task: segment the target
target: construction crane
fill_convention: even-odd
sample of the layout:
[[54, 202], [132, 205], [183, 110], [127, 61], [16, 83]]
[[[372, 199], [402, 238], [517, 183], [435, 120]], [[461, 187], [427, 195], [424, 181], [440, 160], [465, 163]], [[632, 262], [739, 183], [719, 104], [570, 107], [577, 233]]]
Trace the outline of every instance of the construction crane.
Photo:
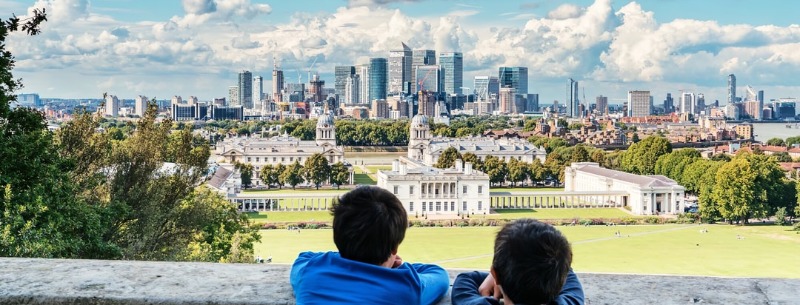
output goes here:
[[[435, 71], [434, 69], [430, 69], [421, 80], [418, 81], [419, 90], [417, 91], [424, 91], [424, 83], [428, 78], [433, 71]], [[438, 88], [437, 89], [438, 91]]]
[[307, 79], [310, 83], [311, 79], [311, 71], [316, 62], [318, 58], [318, 56], [315, 56], [313, 61], [309, 67], [307, 69]]

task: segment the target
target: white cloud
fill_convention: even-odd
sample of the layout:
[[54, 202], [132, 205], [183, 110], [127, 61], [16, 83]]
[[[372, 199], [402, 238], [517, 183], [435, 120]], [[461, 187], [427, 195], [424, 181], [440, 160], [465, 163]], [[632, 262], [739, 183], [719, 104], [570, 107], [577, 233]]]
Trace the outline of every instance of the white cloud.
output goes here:
[[566, 19], [575, 18], [581, 15], [582, 11], [582, 8], [576, 5], [572, 4], [562, 4], [552, 11], [548, 13], [547, 17], [550, 19]]

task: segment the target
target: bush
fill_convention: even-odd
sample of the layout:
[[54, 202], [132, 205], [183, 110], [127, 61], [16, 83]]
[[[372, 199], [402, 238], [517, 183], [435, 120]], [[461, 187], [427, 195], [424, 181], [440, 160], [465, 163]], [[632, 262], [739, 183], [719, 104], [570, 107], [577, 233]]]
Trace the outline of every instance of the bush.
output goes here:
[[265, 223], [263, 225], [262, 223], [261, 229], [269, 230], [272, 229], [277, 229], [277, 226], [275, 224]]
[[699, 215], [695, 213], [682, 213], [677, 215], [676, 223], [684, 224], [693, 223], [697, 222], [699, 219]]
[[775, 222], [776, 225], [782, 226], [790, 224], [787, 220], [786, 218], [787, 214], [786, 209], [785, 207], [781, 207], [779, 208], [778, 208], [775, 214], [776, 219]]
[[798, 222], [793, 225], [793, 230], [798, 231], [800, 231], [800, 222]]

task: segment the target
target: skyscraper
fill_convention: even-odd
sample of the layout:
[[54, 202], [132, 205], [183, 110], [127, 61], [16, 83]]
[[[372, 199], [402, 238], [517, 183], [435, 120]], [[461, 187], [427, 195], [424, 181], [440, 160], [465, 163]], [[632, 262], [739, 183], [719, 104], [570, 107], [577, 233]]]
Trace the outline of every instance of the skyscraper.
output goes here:
[[505, 114], [517, 113], [516, 109], [516, 89], [509, 86], [505, 86], [500, 88], [499, 101], [499, 112]]
[[500, 67], [498, 76], [500, 89], [508, 86], [515, 89], [516, 94], [523, 95], [528, 95], [528, 67]]
[[282, 101], [282, 96], [281, 91], [284, 87], [284, 80], [283, 71], [279, 69], [276, 64], [273, 70], [272, 75], [272, 91], [273, 101], [277, 103]]
[[694, 113], [695, 101], [695, 97], [694, 93], [690, 92], [684, 92], [681, 94], [680, 107], [680, 113]]
[[252, 73], [248, 71], [244, 70], [238, 74], [238, 100], [242, 106], [246, 109], [253, 109], [253, 98], [252, 100], [253, 91], [252, 84], [253, 86], [253, 81]]
[[736, 78], [734, 74], [730, 74], [728, 77], [728, 104], [732, 104], [736, 102]]
[[579, 107], [580, 102], [579, 97], [579, 86], [577, 81], [569, 77], [567, 84], [566, 105], [566, 116], [575, 118], [580, 116]]
[[385, 58], [370, 58], [369, 85], [369, 97], [368, 102], [377, 99], [386, 99], [387, 95], [388, 60]]
[[498, 78], [493, 76], [475, 76], [474, 81], [474, 89], [477, 99], [480, 100], [485, 101], [493, 94], [498, 95], [500, 87]]
[[139, 95], [135, 98], [134, 105], [135, 114], [141, 117], [143, 117], [146, 110], [147, 110], [148, 104], [148, 100], [146, 96]]
[[412, 66], [413, 52], [408, 46], [401, 42], [402, 48], [403, 49], [399, 50], [390, 51], [389, 60], [388, 91], [389, 95], [398, 95], [405, 91], [405, 84], [412, 81]]
[[241, 105], [238, 94], [239, 94], [239, 87], [237, 86], [230, 86], [229, 89], [229, 101], [227, 106], [237, 106]]
[[606, 97], [601, 95], [597, 97], [596, 98], [596, 108], [598, 112], [601, 116], [607, 116], [608, 114], [608, 97]]
[[462, 94], [463, 78], [463, 54], [460, 52], [447, 52], [445, 53], [441, 53], [439, 59], [439, 64], [441, 68], [442, 90], [446, 95], [455, 94]]
[[699, 93], [696, 95], [693, 112], [695, 114], [699, 114], [704, 111], [706, 107], [704, 95], [703, 93]]
[[674, 100], [670, 93], [667, 93], [666, 97], [664, 101], [663, 107], [666, 114], [669, 114], [674, 112]]
[[539, 95], [537, 94], [529, 94], [527, 95], [526, 104], [526, 111], [534, 112], [539, 111], [540, 107], [539, 106]]
[[650, 91], [628, 91], [628, 113], [630, 117], [642, 117], [647, 116], [651, 114], [652, 103], [651, 102]]
[[413, 50], [412, 67], [412, 90], [415, 92], [419, 91], [418, 85], [418, 81], [415, 76], [418, 74], [416, 70], [418, 66], [431, 65], [436, 65], [436, 56], [434, 50]]
[[107, 95], [105, 101], [105, 112], [106, 116], [117, 117], [119, 113], [120, 106], [120, 102], [116, 95]]
[[261, 76], [257, 76], [252, 79], [253, 80], [252, 87], [252, 95], [253, 107], [256, 109], [261, 110], [261, 104], [263, 93], [263, 79]]
[[359, 76], [360, 82], [359, 90], [360, 90], [358, 101], [357, 103], [364, 104], [369, 104], [369, 96], [370, 74], [370, 64], [363, 64], [365, 65], [360, 65], [356, 67], [357, 72]]
[[349, 76], [345, 82], [345, 87], [343, 99], [345, 104], [355, 104], [360, 102], [359, 96], [361, 92], [360, 87], [361, 83], [359, 74], [354, 74]]
[[346, 85], [347, 79], [357, 72], [355, 66], [335, 66], [335, 75], [334, 85], [335, 93], [340, 100], [344, 100], [346, 93]]

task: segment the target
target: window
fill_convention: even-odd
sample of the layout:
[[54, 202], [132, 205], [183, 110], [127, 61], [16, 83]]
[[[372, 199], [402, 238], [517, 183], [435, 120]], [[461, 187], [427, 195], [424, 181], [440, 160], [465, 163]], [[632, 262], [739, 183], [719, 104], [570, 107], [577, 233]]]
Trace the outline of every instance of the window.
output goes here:
[[450, 211], [455, 211], [455, 202], [451, 202], [450, 209]]
[[436, 202], [436, 211], [441, 211], [441, 202]]
[[467, 203], [468, 202], [464, 201], [462, 203], [462, 211], [466, 211], [467, 209]]
[[483, 190], [483, 186], [478, 186], [478, 193], [480, 194], [484, 193], [481, 191]]
[[429, 211], [433, 211], [433, 202], [429, 202], [429, 207], [428, 205]]
[[274, 157], [272, 159], [273, 162], [276, 162], [276, 159], [278, 158]]
[[251, 162], [251, 157], [247, 157], [247, 162]]
[[393, 194], [396, 194], [394, 195], [398, 194], [399, 186], [394, 186], [393, 189]]
[[412, 195], [414, 194], [414, 186], [410, 186], [409, 189], [409, 194]]
[[258, 157], [256, 157], [256, 162], [260, 162], [260, 158]]
[[285, 157], [281, 157], [281, 162], [284, 162], [285, 161]]
[[426, 202], [422, 202], [422, 211], [425, 212], [426, 210]]
[[478, 201], [478, 210], [482, 210], [482, 201]]
[[412, 212], [414, 211], [414, 204], [415, 203], [411, 202], [409, 204], [409, 211]]
[[468, 190], [468, 186], [466, 185], [465, 185], [461, 188], [463, 189], [462, 193], [466, 194]]
[[290, 161], [294, 161], [294, 157], [290, 157], [289, 160]]
[[448, 207], [447, 202], [444, 202], [443, 209], [444, 211], [448, 211]]

